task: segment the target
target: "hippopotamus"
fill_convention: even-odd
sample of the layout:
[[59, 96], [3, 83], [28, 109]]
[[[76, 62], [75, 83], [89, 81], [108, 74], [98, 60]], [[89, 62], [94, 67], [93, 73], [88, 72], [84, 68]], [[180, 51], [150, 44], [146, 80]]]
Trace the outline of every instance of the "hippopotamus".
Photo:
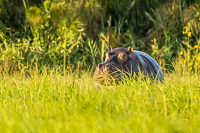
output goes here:
[[134, 51], [132, 47], [127, 48], [119, 47], [113, 49], [111, 46], [111, 51], [106, 53], [106, 57], [104, 62], [97, 65], [95, 69], [94, 75], [94, 79], [100, 83], [102, 84], [106, 81], [112, 82], [113, 80], [117, 81], [121, 80], [125, 77], [128, 77], [124, 75], [127, 75], [137, 77], [141, 74], [143, 74], [146, 78], [147, 76], [149, 77], [153, 80], [160, 81], [162, 82], [164, 80], [164, 76], [160, 66], [159, 65], [152, 57], [144, 52], [135, 50]]

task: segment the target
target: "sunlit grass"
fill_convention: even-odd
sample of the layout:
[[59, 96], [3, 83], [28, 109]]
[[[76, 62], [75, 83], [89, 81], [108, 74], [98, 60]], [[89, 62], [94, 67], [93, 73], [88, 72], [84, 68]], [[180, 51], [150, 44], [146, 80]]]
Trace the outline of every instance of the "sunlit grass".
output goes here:
[[16, 74], [13, 76], [5, 76], [0, 79], [0, 128], [1, 132], [160, 132], [200, 132], [200, 112], [199, 103], [200, 99], [199, 95], [200, 91], [200, 84], [198, 75], [193, 75], [185, 72], [183, 76], [179, 71], [169, 74], [165, 74], [165, 82], [156, 84], [152, 83], [148, 80], [144, 81], [140, 80], [136, 81], [130, 79], [123, 83], [114, 86], [98, 85], [93, 79], [90, 73], [86, 72], [76, 73], [77, 72], [66, 74], [66, 77], [65, 77], [52, 71], [47, 74], [45, 70], [41, 75], [36, 73], [26, 78], [23, 74]]

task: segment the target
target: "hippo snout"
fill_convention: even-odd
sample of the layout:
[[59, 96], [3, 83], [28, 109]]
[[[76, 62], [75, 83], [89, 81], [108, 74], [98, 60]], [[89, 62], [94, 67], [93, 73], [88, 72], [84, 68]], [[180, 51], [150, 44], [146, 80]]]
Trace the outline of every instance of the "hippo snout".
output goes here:
[[109, 69], [110, 68], [110, 64], [99, 64], [96, 66], [96, 70], [98, 71], [102, 70], [100, 71], [105, 71]]
[[111, 63], [103, 62], [105, 63], [98, 64], [95, 69], [94, 74], [94, 79], [98, 81], [99, 83], [103, 83], [104, 81], [112, 83], [111, 82], [114, 80], [122, 79], [119, 77], [122, 77], [122, 75], [118, 68], [113, 64]]

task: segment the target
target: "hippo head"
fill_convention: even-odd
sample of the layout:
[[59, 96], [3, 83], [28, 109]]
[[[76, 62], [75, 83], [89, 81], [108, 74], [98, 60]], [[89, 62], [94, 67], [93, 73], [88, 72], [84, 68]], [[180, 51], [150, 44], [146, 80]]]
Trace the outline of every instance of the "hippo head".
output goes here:
[[129, 47], [128, 49], [126, 48], [120, 47], [118, 48], [114, 48], [116, 49], [111, 48], [111, 51], [106, 53], [106, 57], [104, 62], [100, 64], [97, 65], [94, 74], [94, 79], [100, 83], [104, 83], [104, 81], [112, 82], [113, 80], [117, 81], [123, 78], [123, 74], [131, 71], [137, 74], [138, 70], [139, 72], [137, 64], [133, 59], [137, 57], [135, 55], [133, 52], [133, 48]]

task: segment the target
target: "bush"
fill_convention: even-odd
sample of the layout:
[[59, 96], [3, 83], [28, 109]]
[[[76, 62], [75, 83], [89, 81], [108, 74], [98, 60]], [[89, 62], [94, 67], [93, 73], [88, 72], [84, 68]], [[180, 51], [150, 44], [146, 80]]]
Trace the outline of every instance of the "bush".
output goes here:
[[[109, 46], [118, 47], [120, 46], [127, 47], [131, 46], [135, 49], [147, 52], [153, 56], [167, 70], [173, 70], [173, 62], [179, 54], [180, 50], [185, 51], [189, 51], [191, 46], [191, 48], [199, 46], [198, 41], [198, 20], [198, 5], [193, 5], [189, 8], [185, 5], [185, 1], [173, 0], [157, 1], [159, 0], [147, 1], [143, 2], [138, 0], [134, 1], [133, 0], [123, 1], [90, 0], [74, 1], [70, 0], [54, 1], [50, 0], [40, 1], [31, 1], [27, 4], [25, 0], [23, 2], [25, 9], [22, 9], [18, 12], [17, 8], [4, 8], [5, 3], [7, 7], [14, 7], [14, 2], [10, 0], [12, 2], [4, 1], [0, 1], [1, 16], [6, 19], [0, 21], [0, 26], [2, 30], [0, 36], [0, 50], [2, 54], [0, 56], [2, 62], [8, 60], [17, 66], [18, 71], [24, 67], [28, 69], [32, 66], [36, 66], [40, 68], [46, 67], [50, 68], [54, 67], [62, 70], [87, 69], [93, 70], [95, 65], [104, 60], [104, 54], [109, 50]], [[13, 26], [9, 27], [7, 26], [10, 22], [12, 17], [7, 19], [6, 15], [11, 16], [11, 12], [17, 13], [21, 12], [22, 17], [17, 17], [19, 21], [15, 22], [19, 27], [17, 28]], [[187, 37], [183, 32], [184, 28], [186, 25], [191, 32], [191, 37], [189, 37], [189, 42], [187, 45]], [[192, 57], [196, 60], [198, 57], [199, 50], [195, 52], [197, 53], [191, 52]], [[194, 10], [188, 12], [195, 15], [187, 15], [187, 9], [191, 8]], [[193, 17], [188, 19], [188, 16], [193, 16]], [[30, 5], [34, 3], [36, 5]], [[22, 5], [16, 5], [21, 7]]]

